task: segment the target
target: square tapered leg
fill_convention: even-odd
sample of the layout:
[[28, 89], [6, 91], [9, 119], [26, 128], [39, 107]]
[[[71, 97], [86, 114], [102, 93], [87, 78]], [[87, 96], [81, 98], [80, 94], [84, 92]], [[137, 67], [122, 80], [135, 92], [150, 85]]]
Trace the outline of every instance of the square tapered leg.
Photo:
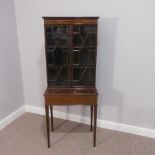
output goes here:
[[92, 132], [92, 128], [93, 118], [93, 105], [91, 105], [90, 111], [91, 115], [90, 124], [90, 129]]
[[50, 133], [49, 120], [49, 106], [47, 105], [45, 105], [45, 109], [46, 117], [46, 121], [47, 133], [48, 147], [49, 149], [50, 147]]
[[53, 120], [53, 107], [54, 106], [50, 105], [51, 117], [51, 130], [54, 131]]
[[93, 135], [94, 133], [93, 138], [93, 144], [95, 148], [96, 146], [96, 130], [97, 116], [97, 105], [94, 105], [94, 131]]

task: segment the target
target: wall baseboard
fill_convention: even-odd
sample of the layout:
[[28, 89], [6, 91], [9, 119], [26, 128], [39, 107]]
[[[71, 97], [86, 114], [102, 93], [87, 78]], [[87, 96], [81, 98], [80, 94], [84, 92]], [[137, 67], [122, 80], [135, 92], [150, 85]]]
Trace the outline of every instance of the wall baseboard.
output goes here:
[[[97, 122], [97, 126], [103, 128], [119, 131], [127, 133], [136, 134], [134, 135], [139, 135], [151, 138], [155, 138], [155, 130], [151, 129], [134, 126], [120, 123], [106, 121], [104, 120], [98, 119]], [[23, 106], [14, 112], [4, 119], [0, 121], [0, 130], [9, 124], [24, 113], [25, 112], [29, 112], [42, 115], [45, 115], [45, 111], [44, 108], [37, 107], [35, 106], [25, 105]], [[86, 124], [90, 124], [90, 118], [73, 114], [67, 114], [67, 113], [54, 110], [54, 117], [68, 120], [72, 121]]]
[[25, 113], [25, 106], [23, 106], [21, 107], [14, 112], [9, 115], [5, 118], [0, 121], [0, 130], [7, 126], [8, 125], [19, 117], [24, 113]]
[[[134, 135], [139, 135], [151, 138], [155, 138], [155, 130], [146, 128], [139, 127], [125, 124], [113, 122], [103, 120], [99, 119], [97, 121], [97, 126], [103, 128], [119, 131], [127, 133], [136, 134]], [[54, 110], [53, 113], [54, 117], [68, 120], [72, 121], [86, 124], [90, 124], [90, 118], [73, 114], [67, 114], [67, 113]], [[31, 112], [37, 114], [45, 115], [45, 111], [44, 108], [37, 107], [33, 106], [26, 105], [26, 110], [27, 112]]]

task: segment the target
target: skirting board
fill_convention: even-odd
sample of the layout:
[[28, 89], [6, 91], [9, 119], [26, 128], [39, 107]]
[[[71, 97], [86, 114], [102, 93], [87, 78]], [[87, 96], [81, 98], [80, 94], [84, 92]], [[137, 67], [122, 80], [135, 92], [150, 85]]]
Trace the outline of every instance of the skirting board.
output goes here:
[[[97, 122], [97, 126], [103, 128], [119, 131], [123, 132], [128, 133], [139, 135], [151, 138], [155, 138], [155, 130], [146, 128], [139, 127], [125, 124], [113, 122], [106, 121], [104, 120], [98, 119]], [[56, 111], [54, 109], [53, 113], [54, 117], [68, 120], [72, 121], [86, 124], [90, 124], [90, 118], [73, 114], [68, 114], [64, 112]], [[26, 112], [29, 112], [37, 114], [45, 115], [45, 111], [44, 108], [37, 107], [33, 106], [25, 105]]]
[[[143, 128], [130, 125], [119, 123], [106, 121], [104, 120], [98, 119], [97, 122], [97, 126], [103, 128], [119, 131], [123, 132], [128, 133], [139, 135], [151, 138], [155, 138], [155, 130], [151, 129]], [[23, 114], [25, 112], [29, 112], [42, 115], [45, 115], [45, 111], [44, 108], [42, 108], [34, 106], [25, 105], [23, 106], [8, 116], [4, 119], [0, 121], [0, 129], [4, 128], [6, 126]], [[86, 124], [90, 124], [90, 118], [73, 114], [68, 114], [64, 112], [56, 111], [54, 109], [54, 117], [68, 120], [72, 121]]]
[[23, 106], [21, 107], [14, 112], [12, 113], [8, 116], [2, 120], [0, 122], [0, 130], [7, 126], [8, 125], [19, 117], [24, 113], [25, 113], [25, 106]]

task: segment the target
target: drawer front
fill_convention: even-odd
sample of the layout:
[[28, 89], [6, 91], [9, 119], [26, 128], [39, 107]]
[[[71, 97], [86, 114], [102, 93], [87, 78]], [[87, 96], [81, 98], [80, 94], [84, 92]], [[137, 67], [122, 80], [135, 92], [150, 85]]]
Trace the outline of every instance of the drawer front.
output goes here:
[[93, 95], [95, 96], [90, 96], [84, 95], [86, 96], [82, 95], [84, 96], [80, 95], [82, 96], [76, 95], [54, 95], [56, 96], [51, 95], [47, 95], [47, 97], [45, 94], [45, 104], [52, 105], [80, 105], [78, 104], [87, 105], [93, 105], [97, 104], [97, 96]]

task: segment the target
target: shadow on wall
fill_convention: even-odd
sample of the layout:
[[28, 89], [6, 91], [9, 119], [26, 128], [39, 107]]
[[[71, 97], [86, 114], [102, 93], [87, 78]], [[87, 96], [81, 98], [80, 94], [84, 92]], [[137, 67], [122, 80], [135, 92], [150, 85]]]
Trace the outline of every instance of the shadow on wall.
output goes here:
[[97, 76], [96, 79], [96, 83], [99, 95], [98, 102], [99, 106], [98, 107], [98, 118], [110, 121], [122, 122], [123, 99], [123, 94], [116, 90], [115, 91], [114, 84], [115, 55], [115, 50], [117, 31], [117, 26], [118, 18], [100, 18], [99, 22], [98, 35], [98, 45], [97, 64], [97, 68], [96, 72]]
[[39, 87], [39, 93], [41, 104], [42, 105], [38, 105], [44, 107], [44, 93], [47, 87], [47, 78], [46, 67], [45, 52], [45, 45], [42, 45], [41, 48], [39, 59], [39, 64], [38, 62], [39, 66], [39, 72], [40, 70], [39, 75], [40, 80]]

